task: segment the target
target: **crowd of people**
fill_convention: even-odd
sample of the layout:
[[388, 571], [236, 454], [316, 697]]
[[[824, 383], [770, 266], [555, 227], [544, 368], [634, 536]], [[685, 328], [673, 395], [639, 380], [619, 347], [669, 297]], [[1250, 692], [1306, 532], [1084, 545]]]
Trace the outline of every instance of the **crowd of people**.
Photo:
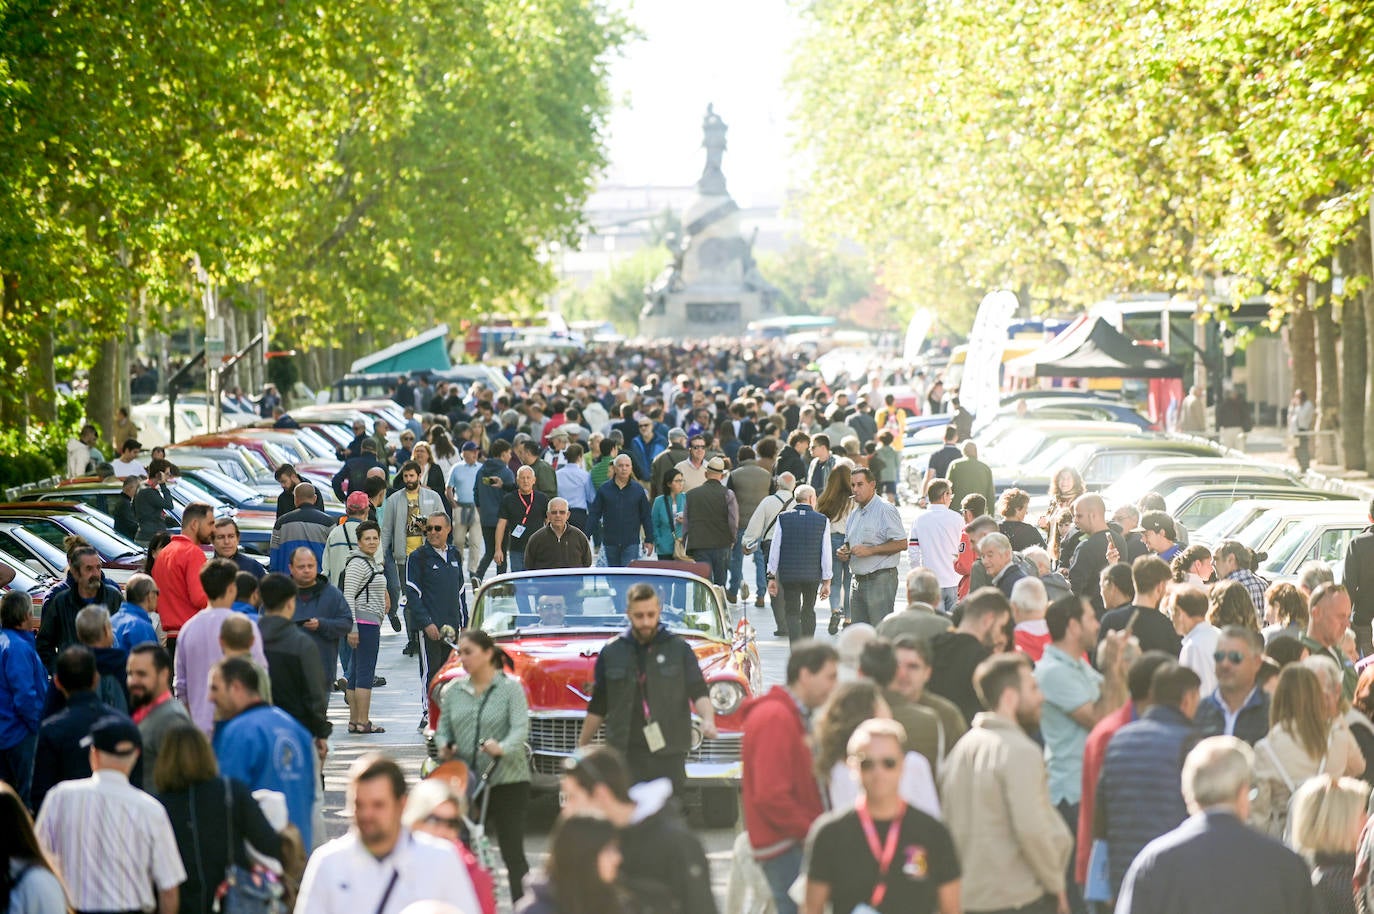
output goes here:
[[[333, 518], [290, 464], [276, 470], [282, 490], [267, 569], [239, 549], [236, 523], [203, 504], [186, 507], [180, 533], [149, 536], [147, 573], [114, 588], [88, 545], [70, 543], [68, 581], [50, 596], [34, 633], [26, 594], [0, 602], [0, 807], [10, 839], [9, 892], [34, 910], [202, 912], [235, 886], [268, 885], [308, 913], [363, 910], [394, 914], [412, 902], [442, 902], [465, 912], [490, 911], [503, 891], [526, 912], [716, 911], [706, 858], [678, 806], [693, 710], [706, 737], [716, 735], [710, 701], [695, 661], [666, 663], [683, 645], [661, 624], [654, 591], [629, 594], [626, 630], [600, 653], [580, 749], [560, 779], [564, 806], [545, 865], [531, 873], [523, 843], [530, 788], [527, 698], [498, 642], [470, 624], [468, 594], [491, 572], [692, 561], [736, 606], [771, 607], [775, 636], [790, 642], [785, 682], [744, 705], [742, 832], [731, 877], [731, 909], [787, 912], [1346, 911], [1367, 903], [1372, 840], [1365, 827], [1374, 737], [1374, 665], [1364, 664], [1374, 592], [1347, 562], [1348, 589], [1315, 562], [1296, 584], [1264, 582], [1243, 544], [1193, 545], [1156, 495], [1112, 511], [1068, 468], [1055, 476], [1048, 510], [1032, 516], [1027, 492], [996, 490], [955, 389], [878, 369], [861, 384], [829, 383], [800, 359], [737, 344], [577, 353], [550, 365], [514, 364], [507, 390], [400, 378], [392, 394], [407, 415], [396, 446], [384, 424], [357, 427], [333, 486], [347, 513]], [[365, 754], [349, 773], [350, 834], [324, 843], [322, 763], [337, 741], [326, 711], [339, 691], [359, 746], [383, 729], [369, 717], [383, 624], [408, 633], [423, 727], [429, 723], [429, 680], [455, 649], [466, 676], [442, 694], [434, 741], [462, 775], [412, 786], [393, 760]], [[931, 458], [911, 523], [902, 519], [901, 450], [908, 412], [949, 413], [944, 447]], [[475, 852], [467, 783], [475, 786], [508, 878], [501, 889]], [[156, 492], [169, 468], [159, 456], [140, 485]], [[915, 403], [897, 404], [888, 382], [914, 388]], [[816, 636], [821, 600], [834, 643]], [[902, 554], [910, 565], [898, 611]]]

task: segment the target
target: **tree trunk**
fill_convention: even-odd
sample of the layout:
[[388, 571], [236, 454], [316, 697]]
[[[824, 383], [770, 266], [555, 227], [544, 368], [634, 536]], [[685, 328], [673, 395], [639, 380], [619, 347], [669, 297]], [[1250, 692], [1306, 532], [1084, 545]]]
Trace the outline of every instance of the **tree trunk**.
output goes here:
[[1337, 428], [1340, 414], [1340, 398], [1338, 346], [1339, 331], [1334, 318], [1334, 310], [1331, 299], [1331, 283], [1329, 279], [1316, 285], [1316, 293], [1312, 308], [1317, 339], [1317, 389], [1315, 398], [1317, 411], [1316, 428], [1320, 430], [1333, 430]]
[[[7, 384], [0, 388], [0, 427], [22, 433], [27, 429], [28, 412], [25, 407], [23, 391], [15, 384]], [[20, 304], [18, 276], [12, 273], [0, 273], [0, 319], [12, 327], [19, 319]], [[19, 377], [22, 361], [19, 351], [13, 346], [0, 347], [0, 369], [7, 380]]]
[[36, 323], [39, 328], [36, 341], [35, 357], [30, 366], [29, 409], [34, 419], [41, 423], [53, 422], [57, 419], [54, 335], [51, 329], [51, 319], [43, 314]]
[[116, 382], [121, 349], [118, 338], [110, 337], [101, 341], [96, 359], [89, 372], [86, 411], [87, 421], [100, 429], [102, 442], [111, 442], [116, 404]]
[[1293, 388], [1305, 391], [1310, 397], [1315, 396], [1317, 384], [1317, 364], [1314, 316], [1307, 302], [1303, 300], [1291, 316], [1289, 341], [1292, 363]]
[[[1347, 470], [1364, 470], [1367, 465], [1364, 446], [1365, 429], [1364, 398], [1367, 366], [1365, 301], [1362, 293], [1346, 294], [1341, 305], [1341, 351], [1340, 355], [1342, 376], [1340, 425], [1342, 429], [1343, 464]], [[1341, 265], [1347, 288], [1359, 271], [1357, 252], [1362, 249], [1367, 251], [1370, 240], [1367, 231], [1361, 231], [1352, 242], [1341, 250]]]

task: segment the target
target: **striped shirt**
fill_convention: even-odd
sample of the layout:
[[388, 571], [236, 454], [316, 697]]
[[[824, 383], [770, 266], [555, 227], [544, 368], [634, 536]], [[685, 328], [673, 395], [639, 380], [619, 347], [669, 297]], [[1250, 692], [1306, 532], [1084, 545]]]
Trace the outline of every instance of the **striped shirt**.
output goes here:
[[123, 772], [102, 768], [86, 779], [67, 781], [56, 786], [46, 797], [36, 824], [37, 837], [50, 854], [55, 868], [64, 875], [73, 907], [76, 911], [153, 911], [158, 907], [154, 887], [160, 892], [180, 885], [187, 876], [165, 808], [153, 797], [131, 786]]
[[386, 579], [379, 551], [371, 557], [357, 549], [351, 553], [344, 568], [343, 592], [352, 614], [354, 632], [359, 623], [380, 625], [386, 612]]
[[504, 753], [490, 780], [492, 785], [529, 781], [530, 777], [525, 750], [529, 729], [529, 710], [523, 687], [517, 680], [499, 671], [483, 694], [476, 692], [467, 677], [456, 679], [444, 689], [441, 700], [441, 715], [435, 738], [437, 745], [453, 747], [457, 756], [472, 768], [475, 754], [479, 760], [478, 774], [485, 772], [491, 767], [491, 757], [473, 748], [483, 740], [494, 739], [500, 743]]

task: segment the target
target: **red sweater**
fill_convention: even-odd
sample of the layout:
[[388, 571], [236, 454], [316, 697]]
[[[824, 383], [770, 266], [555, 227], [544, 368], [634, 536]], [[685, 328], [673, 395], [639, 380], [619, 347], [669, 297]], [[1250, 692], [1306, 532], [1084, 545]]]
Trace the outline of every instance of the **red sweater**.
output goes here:
[[771, 859], [804, 842], [812, 824], [823, 812], [819, 786], [800, 711], [790, 693], [783, 686], [774, 686], [769, 692], [750, 701], [743, 708], [745, 723], [742, 750], [742, 802], [745, 825], [756, 860]]
[[176, 634], [194, 614], [207, 606], [208, 602], [199, 578], [199, 572], [207, 561], [206, 552], [184, 535], [176, 534], [158, 555], [151, 573], [160, 590], [158, 609], [164, 630], [170, 635]]
[[1128, 703], [1105, 717], [1091, 731], [1086, 741], [1082, 767], [1082, 790], [1078, 822], [1075, 867], [1075, 880], [1081, 885], [1086, 884], [1090, 852], [1093, 841], [1093, 824], [1096, 790], [1108, 745], [1112, 736], [1123, 727], [1137, 718], [1133, 701]]

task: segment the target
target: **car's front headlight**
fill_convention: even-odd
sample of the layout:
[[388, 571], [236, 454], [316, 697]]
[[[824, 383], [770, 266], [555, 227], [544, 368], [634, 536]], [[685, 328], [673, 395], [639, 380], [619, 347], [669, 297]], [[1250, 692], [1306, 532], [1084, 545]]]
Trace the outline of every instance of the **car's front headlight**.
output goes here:
[[716, 714], [727, 715], [737, 710], [744, 699], [745, 692], [742, 686], [732, 681], [719, 681], [712, 684], [709, 688], [709, 695], [711, 703]]

